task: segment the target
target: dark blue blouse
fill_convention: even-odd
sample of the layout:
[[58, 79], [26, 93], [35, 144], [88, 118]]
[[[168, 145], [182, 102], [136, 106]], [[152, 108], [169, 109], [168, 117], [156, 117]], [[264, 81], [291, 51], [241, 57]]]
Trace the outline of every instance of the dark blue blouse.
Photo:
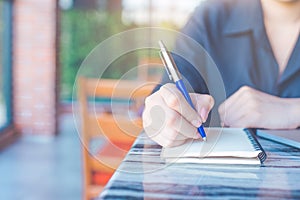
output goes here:
[[[242, 85], [247, 85], [267, 93], [282, 97], [300, 97], [300, 37], [299, 37], [283, 74], [279, 78], [279, 67], [271, 48], [265, 29], [261, 4], [259, 0], [208, 0], [197, 8], [182, 31], [184, 33], [203, 46], [215, 63], [220, 73], [224, 83], [226, 96], [229, 96], [238, 90]], [[188, 61], [177, 55], [174, 55], [174, 59], [183, 75], [192, 87], [195, 92], [202, 93], [209, 93], [206, 82], [197, 73]], [[193, 52], [185, 42], [178, 39], [176, 49], [180, 49], [181, 52], [188, 52], [196, 57], [198, 52]], [[169, 82], [167, 76], [164, 76], [162, 83]]]

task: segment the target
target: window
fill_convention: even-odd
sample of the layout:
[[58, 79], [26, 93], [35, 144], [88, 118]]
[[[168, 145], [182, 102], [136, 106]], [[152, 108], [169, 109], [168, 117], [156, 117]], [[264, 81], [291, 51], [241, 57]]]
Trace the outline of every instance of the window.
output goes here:
[[0, 136], [5, 133], [3, 130], [12, 124], [11, 112], [11, 51], [12, 47], [11, 42], [11, 31], [12, 23], [11, 25], [12, 19], [11, 21], [12, 4], [10, 0], [0, 0]]
[[[0, 21], [0, 63], [1, 61], [0, 69], [0, 73], [2, 76], [0, 76], [0, 110], [0, 127], [2, 127], [4, 123], [5, 125], [6, 119], [6, 117], [5, 112], [6, 114], [4, 102], [3, 86], [3, 54], [2, 56], [3, 52], [3, 16], [1, 16]], [[3, 7], [3, 3], [4, 2], [0, 1], [0, 8], [2, 14]]]
[[[177, 1], [171, 0], [84, 0], [59, 0], [59, 5], [62, 10], [61, 15], [60, 60], [61, 70], [61, 100], [69, 102], [72, 98], [73, 86], [79, 67], [82, 62], [91, 51], [95, 47], [101, 42], [113, 35], [129, 29], [152, 26], [178, 30], [185, 24], [188, 18], [198, 4], [205, 0], [181, 0]], [[137, 66], [141, 58], [145, 57], [145, 54], [149, 55], [154, 52], [146, 49], [145, 51], [133, 52], [123, 56], [116, 60], [103, 74], [103, 78], [118, 78], [121, 76], [133, 66]], [[116, 66], [123, 66], [122, 68]]]

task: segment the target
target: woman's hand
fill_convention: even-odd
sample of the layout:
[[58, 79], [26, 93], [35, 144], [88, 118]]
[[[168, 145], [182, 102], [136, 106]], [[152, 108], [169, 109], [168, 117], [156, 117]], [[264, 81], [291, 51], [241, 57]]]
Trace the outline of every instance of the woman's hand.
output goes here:
[[213, 98], [209, 95], [204, 95], [193, 93], [189, 93], [194, 104], [196, 111], [190, 106], [181, 93], [174, 84], [169, 83], [160, 87], [160, 90], [147, 97], [145, 101], [145, 109], [143, 113], [143, 124], [145, 131], [150, 138], [162, 146], [167, 147], [180, 145], [185, 142], [186, 139], [191, 138], [197, 139], [201, 138], [197, 130], [198, 127], [207, 120], [208, 115], [214, 104]]
[[236, 92], [220, 105], [219, 110], [220, 117], [222, 122], [224, 126], [232, 127], [255, 128], [280, 129], [292, 129], [297, 128], [300, 124], [299, 120], [300, 116], [299, 99], [294, 99], [282, 98], [270, 95], [254, 89], [247, 86], [243, 86]]

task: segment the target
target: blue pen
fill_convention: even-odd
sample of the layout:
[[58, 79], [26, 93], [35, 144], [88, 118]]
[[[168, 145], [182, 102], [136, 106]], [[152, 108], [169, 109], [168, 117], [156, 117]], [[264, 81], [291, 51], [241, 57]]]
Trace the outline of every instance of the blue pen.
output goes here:
[[[181, 92], [191, 107], [195, 110], [195, 108], [190, 97], [188, 92], [183, 82], [182, 77], [171, 55], [168, 51], [163, 42], [161, 40], [158, 42], [161, 50], [160, 52], [160, 56], [164, 65], [171, 81], [172, 80], [175, 82], [176, 86]], [[199, 128], [198, 126], [198, 131], [200, 134], [203, 140], [206, 141], [206, 135], [203, 127], [202, 124]]]

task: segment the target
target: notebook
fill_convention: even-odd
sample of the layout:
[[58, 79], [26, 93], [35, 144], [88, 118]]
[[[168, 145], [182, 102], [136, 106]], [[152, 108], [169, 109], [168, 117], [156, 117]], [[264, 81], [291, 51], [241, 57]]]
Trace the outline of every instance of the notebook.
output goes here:
[[257, 130], [257, 135], [266, 139], [272, 140], [280, 143], [285, 144], [290, 146], [295, 147], [300, 149], [300, 129], [296, 129], [294, 130]]
[[267, 156], [263, 149], [259, 143], [249, 130], [245, 129], [231, 128], [205, 128], [207, 136], [207, 141], [203, 142], [200, 140], [191, 139], [186, 141], [183, 145], [175, 147], [167, 148], [163, 148], [161, 152], [161, 156], [166, 162], [187, 163], [219, 164], [229, 164], [252, 165], [258, 165], [262, 164], [265, 160]]

